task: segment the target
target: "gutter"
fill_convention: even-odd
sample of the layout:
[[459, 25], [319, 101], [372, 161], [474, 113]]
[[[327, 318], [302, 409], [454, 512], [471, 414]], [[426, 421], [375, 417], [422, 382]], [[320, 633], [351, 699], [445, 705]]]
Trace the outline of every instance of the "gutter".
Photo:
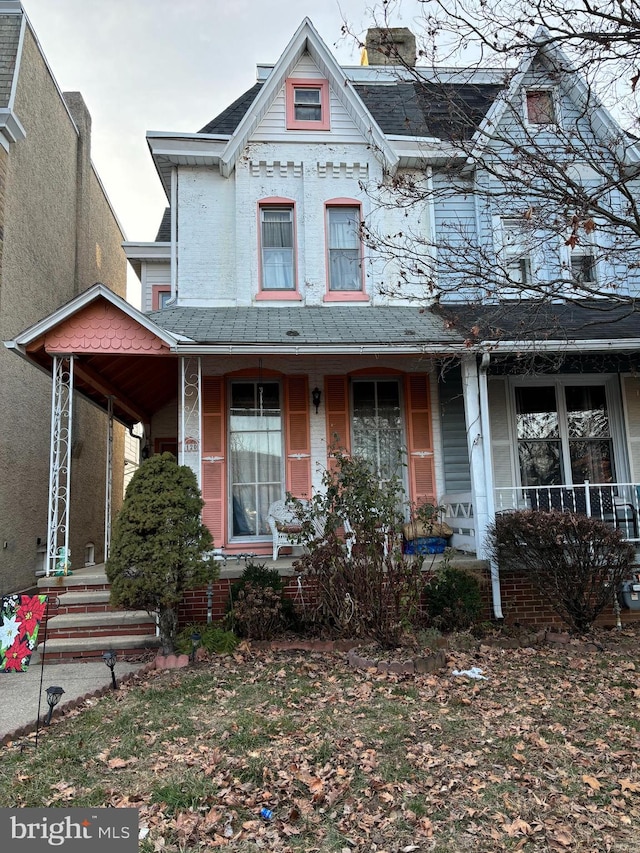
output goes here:
[[[381, 354], [390, 355], [424, 355], [468, 353], [468, 347], [458, 344], [427, 344], [420, 346], [399, 346], [393, 343], [341, 344], [326, 346], [308, 343], [296, 345], [270, 344], [258, 341], [253, 343], [239, 344], [228, 343], [220, 344], [197, 344], [184, 337], [171, 346], [171, 351], [183, 355], [254, 355], [258, 352], [262, 354], [283, 355], [335, 355], [356, 354], [380, 356]], [[179, 338], [179, 333], [169, 332], [175, 338]]]
[[[490, 434], [488, 389], [487, 376], [491, 355], [486, 351], [482, 356], [481, 364], [478, 373], [483, 451], [485, 466], [487, 511], [488, 518], [495, 519], [495, 506]], [[492, 601], [495, 620], [504, 620], [502, 609], [499, 570], [497, 562], [491, 558], [490, 563]], [[482, 552], [485, 549], [481, 544]]]

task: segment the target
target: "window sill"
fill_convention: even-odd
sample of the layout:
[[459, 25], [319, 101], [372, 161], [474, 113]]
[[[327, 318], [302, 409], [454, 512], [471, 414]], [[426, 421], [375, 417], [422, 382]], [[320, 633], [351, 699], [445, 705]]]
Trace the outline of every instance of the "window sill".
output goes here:
[[302, 296], [296, 291], [260, 291], [255, 297], [255, 301], [302, 301]]
[[369, 302], [370, 298], [369, 295], [361, 291], [337, 291], [326, 293], [322, 301], [327, 302]]

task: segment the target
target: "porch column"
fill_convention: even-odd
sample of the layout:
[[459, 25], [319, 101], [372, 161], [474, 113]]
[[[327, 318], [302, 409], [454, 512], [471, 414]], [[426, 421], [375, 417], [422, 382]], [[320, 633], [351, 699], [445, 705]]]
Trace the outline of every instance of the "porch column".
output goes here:
[[112, 496], [113, 474], [113, 396], [108, 396], [108, 408], [107, 410], [108, 416], [106, 452], [105, 500], [105, 523], [104, 546], [104, 561], [108, 559], [110, 551], [112, 516]]
[[482, 416], [480, 383], [483, 377], [486, 384], [486, 376], [480, 377], [475, 354], [462, 357], [462, 378], [466, 429], [473, 497], [473, 510], [474, 514], [478, 557], [485, 558], [484, 542], [493, 504], [492, 495], [492, 487], [493, 481], [490, 460], [486, 455], [485, 425]]
[[[46, 575], [55, 572], [58, 562], [60, 568], [66, 571], [69, 556], [69, 524], [70, 502], [71, 460], [73, 409], [73, 383], [74, 356], [53, 356], [50, 468]], [[65, 550], [58, 554], [60, 547]]]
[[179, 464], [188, 466], [194, 471], [199, 488], [201, 488], [202, 444], [201, 439], [201, 359], [197, 357], [184, 357], [180, 359], [181, 364], [180, 377], [181, 384], [180, 393], [179, 430], [178, 442], [179, 452]]

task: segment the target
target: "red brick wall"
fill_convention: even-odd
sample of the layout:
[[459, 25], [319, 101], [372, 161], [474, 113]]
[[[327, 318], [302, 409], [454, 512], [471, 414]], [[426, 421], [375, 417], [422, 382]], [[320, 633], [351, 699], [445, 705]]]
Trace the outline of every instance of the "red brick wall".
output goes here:
[[[562, 620], [544, 601], [536, 591], [525, 573], [503, 572], [500, 578], [503, 614], [507, 626], [563, 626]], [[195, 622], [203, 625], [207, 620], [207, 587], [186, 592], [178, 612], [180, 627]], [[217, 622], [225, 617], [230, 585], [238, 578], [217, 579], [213, 584], [212, 621]], [[303, 602], [312, 604], [313, 592], [308, 588], [308, 583], [304, 586], [301, 599], [296, 577], [282, 578], [285, 583], [285, 594], [301, 606]], [[481, 585], [484, 606], [480, 619], [490, 621], [493, 617], [490, 576], [487, 569], [487, 581]], [[604, 626], [614, 626], [616, 617], [612, 606], [599, 617], [598, 624]], [[640, 621], [640, 612], [633, 612], [623, 609], [621, 615], [623, 624]]]

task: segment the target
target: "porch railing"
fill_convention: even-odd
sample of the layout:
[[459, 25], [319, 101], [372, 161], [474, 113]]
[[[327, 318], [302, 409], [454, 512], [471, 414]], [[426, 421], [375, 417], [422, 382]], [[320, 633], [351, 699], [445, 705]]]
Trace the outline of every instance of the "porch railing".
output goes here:
[[578, 513], [599, 519], [620, 529], [625, 539], [640, 544], [639, 518], [640, 514], [640, 484], [624, 483], [594, 484], [587, 480], [577, 485], [502, 487], [495, 489], [495, 513], [510, 511], [517, 509], [558, 510]]

